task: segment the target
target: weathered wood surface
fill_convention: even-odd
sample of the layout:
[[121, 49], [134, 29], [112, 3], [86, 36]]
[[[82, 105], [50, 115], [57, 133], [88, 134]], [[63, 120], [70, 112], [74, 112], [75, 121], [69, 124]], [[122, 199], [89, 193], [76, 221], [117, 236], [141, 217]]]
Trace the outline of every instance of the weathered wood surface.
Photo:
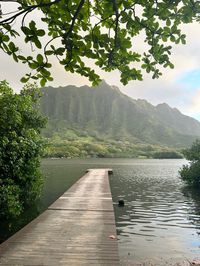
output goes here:
[[4, 266], [35, 265], [55, 266], [60, 265], [114, 265], [119, 265], [117, 238], [113, 239], [109, 236], [116, 236], [116, 232], [114, 215], [111, 195], [108, 177], [108, 169], [91, 169], [89, 171], [42, 214], [5, 242], [0, 247], [0, 265]]

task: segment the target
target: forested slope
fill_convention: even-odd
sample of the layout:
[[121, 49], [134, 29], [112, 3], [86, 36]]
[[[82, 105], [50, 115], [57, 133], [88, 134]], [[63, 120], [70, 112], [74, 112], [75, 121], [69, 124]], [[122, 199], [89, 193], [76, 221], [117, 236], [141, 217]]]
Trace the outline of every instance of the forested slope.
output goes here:
[[154, 106], [144, 100], [135, 100], [121, 93], [119, 89], [103, 82], [97, 87], [91, 88], [87, 86], [80, 87], [70, 86], [57, 88], [47, 87], [43, 89], [43, 96], [41, 102], [41, 107], [42, 111], [49, 119], [48, 129], [44, 132], [45, 136], [50, 137], [57, 131], [64, 131], [68, 128], [88, 132], [89, 135], [95, 135], [116, 140], [127, 140], [138, 143], [146, 143], [180, 147], [184, 147], [190, 145], [194, 139], [200, 136], [200, 123], [196, 120], [181, 113], [175, 108], [171, 108], [165, 103]]

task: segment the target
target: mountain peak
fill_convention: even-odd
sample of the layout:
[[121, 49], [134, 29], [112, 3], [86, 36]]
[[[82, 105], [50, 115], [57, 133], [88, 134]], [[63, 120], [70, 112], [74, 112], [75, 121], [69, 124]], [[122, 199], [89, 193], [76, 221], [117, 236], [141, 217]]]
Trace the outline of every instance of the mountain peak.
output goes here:
[[81, 130], [88, 130], [96, 132], [100, 135], [121, 139], [128, 138], [154, 144], [164, 144], [182, 147], [189, 144], [198, 136], [200, 136], [200, 123], [196, 120], [182, 114], [165, 103], [159, 104], [155, 107], [145, 100], [134, 100], [120, 92], [116, 86], [110, 86], [103, 80], [99, 86], [91, 88], [87, 86], [80, 87], [68, 86], [61, 90], [56, 88], [44, 88], [43, 91], [46, 91], [41, 101], [41, 108], [44, 114], [48, 117], [51, 122], [52, 128], [57, 128], [58, 131], [60, 127], [72, 128], [75, 127]]
[[171, 107], [166, 103], [161, 103], [157, 105], [156, 108], [161, 109], [171, 109]]

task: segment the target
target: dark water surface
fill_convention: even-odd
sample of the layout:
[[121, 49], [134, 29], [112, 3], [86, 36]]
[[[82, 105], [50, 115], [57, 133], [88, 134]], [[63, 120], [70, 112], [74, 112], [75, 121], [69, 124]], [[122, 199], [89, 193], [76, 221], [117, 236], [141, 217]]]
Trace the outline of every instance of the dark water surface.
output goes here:
[[[181, 263], [175, 265], [189, 265], [187, 261], [196, 258], [200, 258], [200, 192], [190, 190], [185, 188], [183, 183], [178, 177], [178, 170], [186, 161], [182, 160], [124, 159], [76, 159], [71, 160], [61, 159], [44, 159], [41, 168], [45, 178], [45, 182], [44, 189], [41, 201], [38, 207], [40, 212], [45, 209], [61, 195], [84, 174], [86, 169], [91, 168], [112, 168], [114, 173], [110, 177], [110, 182], [115, 212], [121, 265], [156, 265], [160, 266], [169, 265], [173, 265], [177, 262]], [[118, 207], [117, 201], [122, 197], [125, 201], [125, 207]]]
[[[42, 167], [43, 172], [46, 176], [46, 182], [41, 207], [45, 208], [66, 190], [78, 177], [82, 176], [87, 168], [112, 168], [114, 173], [110, 178], [111, 187], [115, 211], [120, 257], [123, 265], [143, 265], [141, 264], [133, 264], [133, 262], [144, 263], [144, 265], [174, 265], [174, 263], [199, 258], [200, 254], [200, 193], [186, 189], [183, 183], [178, 177], [178, 170], [187, 161], [181, 160], [119, 159], [102, 159], [70, 160], [61, 159], [59, 160], [43, 160]], [[125, 199], [125, 207], [118, 207], [117, 203], [119, 198]]]

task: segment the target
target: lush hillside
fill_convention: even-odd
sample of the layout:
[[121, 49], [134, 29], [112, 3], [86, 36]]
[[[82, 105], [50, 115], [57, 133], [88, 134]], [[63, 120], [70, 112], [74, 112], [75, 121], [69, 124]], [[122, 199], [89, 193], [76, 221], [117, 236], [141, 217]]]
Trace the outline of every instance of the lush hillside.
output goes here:
[[66, 130], [61, 130], [53, 134], [51, 138], [47, 139], [49, 145], [47, 147], [45, 157], [64, 157], [68, 158], [81, 157], [83, 158], [88, 157], [106, 157], [145, 158], [183, 158], [180, 150], [164, 146], [139, 143], [131, 141], [125, 140], [117, 140], [106, 138], [102, 138], [96, 135], [91, 135], [87, 132], [82, 131], [73, 129], [68, 129]]
[[49, 119], [49, 123], [48, 128], [44, 131], [44, 135], [51, 138], [56, 132], [61, 132], [65, 135], [66, 129], [73, 129], [86, 132], [90, 136], [119, 141], [128, 141], [135, 144], [141, 144], [166, 145], [181, 148], [190, 145], [196, 137], [200, 136], [200, 123], [196, 120], [182, 114], [175, 108], [171, 108], [166, 104], [162, 104], [154, 106], [144, 100], [134, 100], [123, 94], [115, 87], [102, 82], [99, 87], [91, 88], [87, 86], [79, 87], [71, 86], [55, 88], [49, 87], [43, 89], [44, 94], [41, 101], [41, 107], [42, 111]]

